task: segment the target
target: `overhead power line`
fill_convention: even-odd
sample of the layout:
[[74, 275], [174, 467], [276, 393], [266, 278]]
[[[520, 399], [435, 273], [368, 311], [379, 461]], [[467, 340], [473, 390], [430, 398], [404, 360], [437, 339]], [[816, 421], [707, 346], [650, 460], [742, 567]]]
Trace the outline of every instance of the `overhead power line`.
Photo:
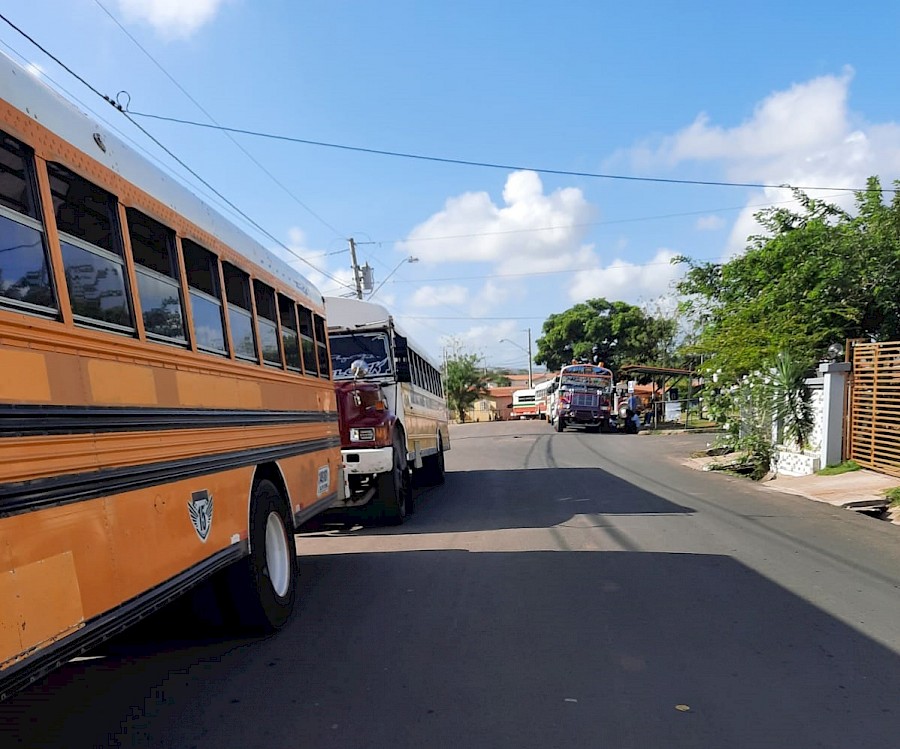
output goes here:
[[[151, 113], [127, 110], [132, 116], [152, 119], [201, 128], [214, 129], [261, 138], [369, 154], [448, 164], [515, 171], [531, 171], [542, 174], [635, 182], [681, 185], [753, 188], [758, 189], [794, 189], [806, 191], [870, 192], [870, 187], [854, 188], [846, 186], [815, 186], [707, 180], [698, 180], [577, 171], [533, 166], [461, 159], [341, 144], [239, 128], [217, 125]], [[896, 192], [896, 188], [879, 188], [885, 192]]]
[[[563, 229], [572, 229], [633, 223], [674, 218], [681, 218], [748, 209], [765, 208], [797, 202], [792, 199], [788, 200], [707, 209], [637, 217], [536, 227], [521, 228], [447, 235], [442, 235], [386, 240], [377, 240], [366, 242], [357, 242], [357, 244], [412, 244], [422, 242], [436, 241], [541, 232]], [[853, 194], [849, 189], [843, 194]]]
[[[158, 69], [216, 126], [220, 124], [209, 111], [176, 80], [172, 74], [161, 64], [155, 58], [99, 0], [95, 0], [96, 4], [119, 28]], [[239, 149], [267, 176], [283, 191], [314, 218], [331, 231], [342, 238], [346, 235], [338, 230], [304, 202], [274, 175], [228, 132], [224, 130], [223, 134]]]
[[85, 79], [9, 19], [4, 14], [0, 13], [0, 20], [2, 20], [95, 94], [106, 101], [123, 114], [132, 124], [183, 168], [208, 189], [216, 195], [247, 222], [280, 247], [314, 270], [333, 281], [343, 286], [348, 286], [343, 282], [326, 271], [315, 266], [267, 230], [226, 197], [140, 124], [132, 118], [129, 112], [115, 104], [109, 97], [103, 94]]

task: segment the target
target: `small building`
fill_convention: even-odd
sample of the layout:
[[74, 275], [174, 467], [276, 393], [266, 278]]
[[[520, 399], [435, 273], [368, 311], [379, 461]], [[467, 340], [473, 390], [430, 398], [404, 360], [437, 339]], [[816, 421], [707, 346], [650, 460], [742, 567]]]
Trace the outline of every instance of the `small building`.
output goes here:
[[490, 388], [484, 396], [473, 403], [472, 407], [466, 411], [466, 421], [505, 421], [510, 419], [512, 411], [512, 395], [514, 391], [521, 388], [514, 386], [508, 387], [498, 387]]

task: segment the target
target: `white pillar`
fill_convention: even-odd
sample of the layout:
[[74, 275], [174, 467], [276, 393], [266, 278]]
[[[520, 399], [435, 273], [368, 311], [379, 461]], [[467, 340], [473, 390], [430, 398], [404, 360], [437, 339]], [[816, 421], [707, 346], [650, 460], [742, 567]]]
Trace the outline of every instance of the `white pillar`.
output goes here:
[[852, 366], [848, 362], [820, 363], [819, 370], [824, 379], [823, 394], [824, 417], [823, 422], [823, 436], [821, 448], [821, 466], [823, 467], [840, 463], [842, 459], [842, 446], [845, 406], [846, 380]]

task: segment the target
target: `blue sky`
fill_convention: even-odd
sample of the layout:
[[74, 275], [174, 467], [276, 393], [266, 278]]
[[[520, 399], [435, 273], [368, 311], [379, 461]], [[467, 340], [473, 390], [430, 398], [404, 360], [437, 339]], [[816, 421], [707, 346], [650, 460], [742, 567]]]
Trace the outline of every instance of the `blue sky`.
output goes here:
[[[234, 0], [34, 0], [5, 9], [4, 14], [104, 93], [129, 92], [132, 111], [209, 121], [103, 10], [111, 15], [222, 125], [340, 144], [553, 170], [772, 184], [859, 187], [874, 173], [886, 184], [900, 176], [900, 69], [894, 62], [900, 7], [890, 3], [755, 3], [647, 2], [484, 3]], [[387, 279], [377, 296], [436, 357], [452, 337], [491, 365], [524, 367], [528, 327], [536, 340], [545, 317], [590, 297], [603, 297], [652, 306], [669, 297], [678, 271], [666, 262], [675, 254], [715, 260], [740, 251], [755, 228], [751, 215], [758, 207], [791, 197], [785, 190], [638, 183], [417, 161], [239, 136], [235, 139], [289, 191], [289, 195], [221, 133], [145, 119], [139, 121], [235, 204], [310, 263], [346, 284], [350, 279], [347, 237], [356, 237], [360, 260], [374, 266], [376, 284]], [[48, 79], [192, 183], [186, 175], [124, 119], [7, 26], [0, 23], [0, 50], [37, 65]], [[346, 288], [273, 246], [327, 294], [345, 294]], [[273, 241], [235, 220], [269, 247]], [[833, 198], [848, 207], [853, 198], [842, 192]]]

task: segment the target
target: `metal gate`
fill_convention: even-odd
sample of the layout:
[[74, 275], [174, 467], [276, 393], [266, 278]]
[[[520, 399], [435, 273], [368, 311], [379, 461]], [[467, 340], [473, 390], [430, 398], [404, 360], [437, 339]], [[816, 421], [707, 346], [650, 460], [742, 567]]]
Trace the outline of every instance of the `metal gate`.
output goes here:
[[900, 477], [900, 342], [884, 343], [857, 343], [853, 348], [848, 420], [847, 456], [863, 466]]

